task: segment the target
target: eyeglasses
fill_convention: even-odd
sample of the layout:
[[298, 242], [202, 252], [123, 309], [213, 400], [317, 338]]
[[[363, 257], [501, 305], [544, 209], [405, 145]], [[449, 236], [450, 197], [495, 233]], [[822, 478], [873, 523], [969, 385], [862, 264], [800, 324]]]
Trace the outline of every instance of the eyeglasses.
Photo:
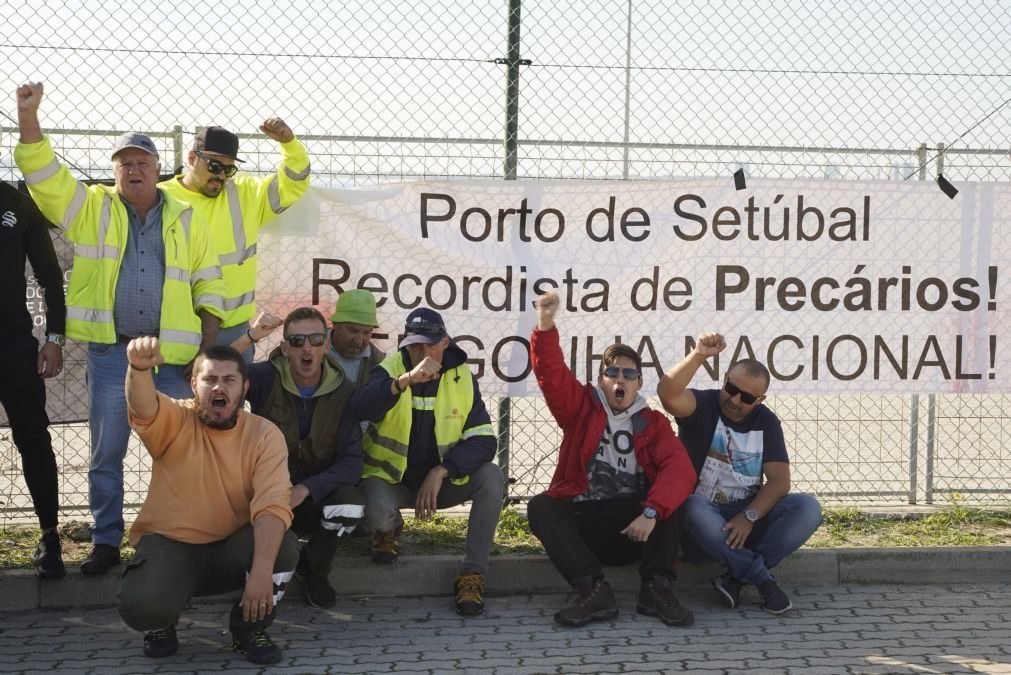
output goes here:
[[442, 323], [419, 320], [415, 320], [405, 325], [405, 334], [445, 335], [445, 327]]
[[621, 368], [612, 366], [604, 369], [603, 373], [606, 377], [615, 378], [619, 375], [619, 373], [623, 375], [626, 380], [635, 380], [639, 378], [640, 374], [635, 368]]
[[318, 347], [324, 344], [326, 337], [325, 333], [312, 333], [310, 334], [294, 334], [288, 335], [285, 339], [290, 346], [295, 348], [302, 347], [305, 343], [307, 339], [312, 347]]
[[226, 177], [232, 177], [237, 173], [238, 167], [234, 165], [227, 165], [217, 160], [212, 159], [205, 155], [199, 152], [195, 152], [198, 157], [206, 162], [208, 171], [212, 174], [217, 175], [222, 174]]
[[741, 390], [728, 379], [725, 382], [724, 389], [728, 395], [732, 398], [735, 396], [739, 395], [742, 403], [746, 405], [752, 405], [761, 397]]

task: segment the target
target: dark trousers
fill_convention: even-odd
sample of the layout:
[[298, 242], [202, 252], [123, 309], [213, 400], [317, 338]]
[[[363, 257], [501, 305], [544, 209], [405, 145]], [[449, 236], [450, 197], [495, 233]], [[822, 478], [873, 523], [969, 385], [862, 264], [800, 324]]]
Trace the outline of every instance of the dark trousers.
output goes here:
[[341, 485], [316, 504], [309, 497], [294, 509], [294, 517], [291, 530], [301, 537], [307, 537], [304, 554], [310, 569], [315, 576], [328, 577], [332, 566], [332, 562], [341, 538], [350, 534], [357, 527], [364, 515], [365, 496], [356, 486]]
[[[143, 535], [137, 546], [135, 558], [124, 570], [119, 593], [119, 612], [125, 623], [135, 630], [148, 631], [175, 625], [184, 609], [194, 596], [219, 594], [243, 588], [253, 558], [254, 542], [252, 525], [245, 525], [226, 539], [205, 544], [188, 544], [155, 534]], [[273, 570], [275, 609], [261, 621], [247, 622], [243, 620], [241, 607], [237, 603], [232, 607], [229, 626], [234, 636], [244, 636], [268, 627], [273, 621], [280, 601], [297, 564], [298, 544], [296, 537], [288, 530], [284, 536]]]
[[50, 422], [46, 410], [46, 392], [43, 380], [36, 371], [38, 344], [34, 336], [28, 335], [0, 339], [0, 400], [9, 421], [13, 442], [20, 454], [25, 482], [30, 493], [41, 529], [55, 528], [58, 523], [58, 480], [57, 467], [48, 427]]
[[640, 560], [640, 577], [662, 576], [672, 580], [677, 576], [674, 569], [677, 542], [680, 537], [680, 514], [675, 514], [664, 520], [659, 520], [645, 543], [632, 542], [622, 532], [644, 509], [636, 499], [621, 499], [575, 502], [555, 499], [543, 493], [529, 501], [527, 512], [531, 530], [543, 544], [549, 558], [569, 584], [586, 577], [599, 578], [603, 576], [602, 564], [619, 566]]

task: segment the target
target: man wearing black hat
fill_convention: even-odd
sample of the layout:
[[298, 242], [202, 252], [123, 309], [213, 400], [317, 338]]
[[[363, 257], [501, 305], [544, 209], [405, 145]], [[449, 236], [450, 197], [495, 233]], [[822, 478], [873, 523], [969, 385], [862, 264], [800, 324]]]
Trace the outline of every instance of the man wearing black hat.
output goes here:
[[497, 442], [475, 378], [466, 363], [466, 353], [449, 338], [442, 317], [430, 308], [417, 308], [408, 315], [400, 348], [373, 369], [369, 382], [352, 397], [351, 407], [360, 418], [371, 422], [363, 440], [364, 466], [360, 487], [366, 498], [365, 517], [367, 526], [373, 531], [373, 561], [389, 565], [398, 558], [397, 539], [403, 524], [399, 509], [413, 507], [417, 518], [426, 519], [442, 509], [471, 501], [464, 561], [454, 584], [456, 612], [467, 617], [483, 612], [485, 573], [503, 498], [503, 475], [493, 462]]
[[92, 529], [93, 549], [81, 566], [84, 574], [103, 574], [119, 561], [123, 533], [123, 463], [130, 434], [123, 383], [127, 368], [126, 346], [135, 337], [158, 336], [165, 362], [154, 376], [155, 387], [172, 398], [191, 398], [192, 390], [184, 372], [201, 347], [213, 344], [224, 306], [224, 282], [204, 225], [190, 207], [158, 189], [159, 153], [151, 138], [138, 132], [121, 135], [111, 153], [116, 186], [82, 184], [58, 161], [48, 138], [41, 131], [37, 112], [44, 93], [42, 83], [27, 83], [17, 89], [20, 140], [14, 154], [34, 200], [46, 218], [61, 225], [76, 248], [67, 295], [67, 337], [88, 343], [87, 379], [90, 403], [91, 459], [89, 470], [89, 501], [95, 523]]
[[[255, 313], [255, 293], [257, 269], [256, 241], [261, 228], [305, 194], [309, 186], [310, 165], [306, 151], [287, 124], [277, 117], [268, 117], [259, 128], [267, 137], [279, 144], [281, 161], [275, 174], [264, 177], [248, 174], [237, 174], [239, 164], [244, 162], [238, 157], [239, 138], [219, 125], [199, 128], [187, 159], [188, 169], [184, 175], [163, 182], [158, 186], [181, 201], [189, 203], [210, 227], [212, 244], [219, 258], [226, 287], [224, 315], [218, 337], [218, 344], [230, 344], [245, 334]], [[244, 354], [248, 363], [252, 360], [254, 351], [251, 347]]]

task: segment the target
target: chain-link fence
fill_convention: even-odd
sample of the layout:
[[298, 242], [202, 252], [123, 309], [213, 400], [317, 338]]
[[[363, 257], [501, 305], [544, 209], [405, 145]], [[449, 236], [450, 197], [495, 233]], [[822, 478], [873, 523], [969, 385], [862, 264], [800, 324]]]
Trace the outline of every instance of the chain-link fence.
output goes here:
[[[212, 6], [184, 1], [169, 4], [3, 0], [2, 17], [0, 104], [0, 180], [20, 179], [11, 157], [16, 137], [14, 89], [28, 79], [47, 83], [40, 115], [58, 153], [81, 178], [111, 178], [107, 154], [114, 136], [126, 130], [146, 130], [178, 168], [198, 126], [218, 124], [239, 132], [247, 169], [271, 172], [277, 156], [274, 145], [255, 132], [260, 121], [274, 113], [288, 121], [310, 151], [315, 185], [356, 186], [422, 178], [643, 179], [728, 176], [741, 167], [752, 177], [854, 180], [929, 180], [940, 170], [950, 179], [1003, 183], [1011, 176], [1008, 152], [1011, 14], [1003, 1], [815, 4], [783, 0], [757, 3], [597, 1], [567, 3], [509, 0], [494, 3], [420, 0], [412, 3], [246, 2]], [[837, 503], [943, 502], [957, 492], [978, 503], [1008, 503], [1011, 469], [1004, 428], [1010, 404], [1006, 395], [943, 395], [930, 396], [773, 396], [769, 402], [785, 422], [797, 487]], [[536, 495], [549, 480], [559, 436], [540, 399], [492, 401], [514, 498]], [[87, 513], [88, 424], [67, 423], [52, 428], [61, 474], [61, 500], [70, 516]], [[16, 451], [5, 428], [0, 430], [0, 488], [4, 520], [32, 520]], [[148, 469], [143, 451], [133, 442], [127, 461], [126, 502], [137, 506], [145, 494]], [[50, 382], [50, 400], [72, 400], [83, 421], [88, 407], [71, 382]], [[83, 379], [84, 351], [71, 345], [64, 380]], [[383, 326], [394, 330], [401, 317], [388, 316]]]

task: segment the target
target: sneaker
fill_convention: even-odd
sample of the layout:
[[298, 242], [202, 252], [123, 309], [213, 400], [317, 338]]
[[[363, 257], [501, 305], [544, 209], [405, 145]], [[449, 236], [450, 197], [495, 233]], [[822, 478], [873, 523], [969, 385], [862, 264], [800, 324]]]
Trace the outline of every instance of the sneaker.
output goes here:
[[762, 608], [766, 611], [772, 614], [778, 615], [790, 610], [793, 606], [790, 600], [774, 580], [770, 580], [760, 585], [758, 590], [762, 598]]
[[178, 649], [178, 642], [175, 627], [171, 626], [163, 629], [144, 632], [143, 651], [145, 656], [152, 658], [162, 658], [170, 656], [176, 653]]
[[726, 573], [718, 577], [714, 577], [711, 581], [713, 588], [718, 592], [721, 601], [728, 609], [736, 609], [740, 604], [740, 595], [743, 584], [735, 578]]
[[665, 624], [669, 626], [689, 626], [693, 624], [694, 617], [692, 612], [680, 604], [673, 594], [670, 580], [664, 578], [642, 579], [637, 608], [638, 613], [645, 615], [658, 617]]
[[95, 544], [88, 556], [80, 565], [81, 572], [86, 575], [101, 575], [106, 573], [110, 567], [120, 564], [120, 551], [118, 547], [105, 544]]
[[305, 548], [302, 548], [295, 572], [295, 576], [303, 586], [306, 603], [311, 606], [324, 609], [330, 609], [336, 606], [337, 599], [335, 590], [326, 578], [313, 573], [306, 558]]
[[37, 546], [33, 561], [37, 574], [42, 579], [58, 579], [65, 576], [66, 570], [62, 555], [62, 548], [58, 533], [50, 531], [43, 533]]
[[475, 616], [481, 614], [484, 608], [484, 593], [485, 579], [480, 573], [463, 573], [457, 576], [454, 584], [455, 600], [455, 611], [462, 616]]
[[233, 643], [232, 647], [235, 652], [245, 655], [248, 661], [258, 665], [268, 665], [278, 663], [282, 658], [282, 651], [271, 640], [263, 629], [242, 638], [236, 637], [233, 633]]
[[591, 583], [577, 583], [560, 610], [554, 615], [554, 619], [557, 623], [568, 626], [582, 626], [594, 621], [601, 621], [612, 620], [618, 616], [618, 608], [610, 583], [602, 578]]
[[372, 559], [375, 564], [391, 564], [398, 559], [398, 536], [399, 532], [395, 530], [390, 532], [374, 532], [372, 536]]

